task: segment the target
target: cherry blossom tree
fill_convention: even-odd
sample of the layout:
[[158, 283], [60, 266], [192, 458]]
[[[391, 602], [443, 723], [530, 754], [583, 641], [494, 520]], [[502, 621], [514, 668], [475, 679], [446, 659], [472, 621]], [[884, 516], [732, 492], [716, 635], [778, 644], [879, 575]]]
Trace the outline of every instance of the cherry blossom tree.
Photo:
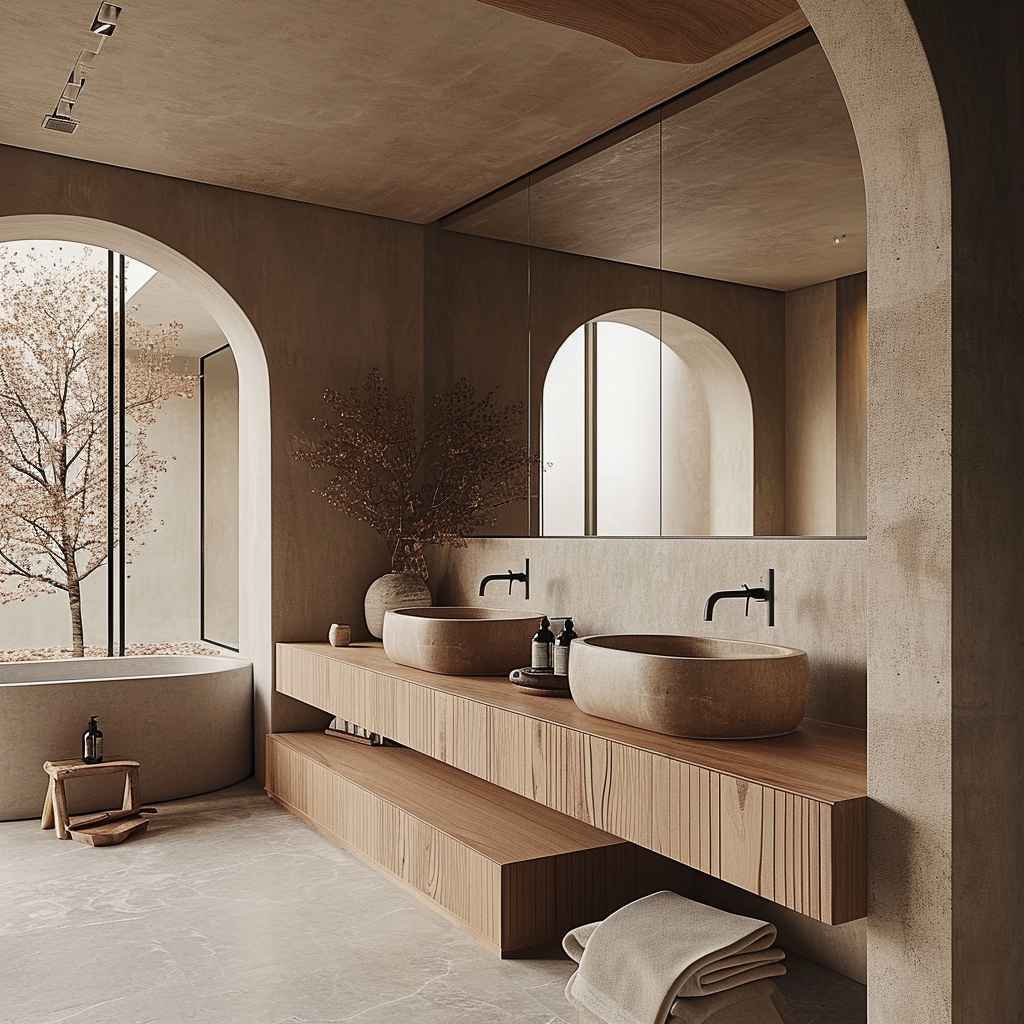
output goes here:
[[[0, 604], [44, 593], [65, 592], [68, 596], [74, 657], [84, 656], [81, 583], [108, 561], [108, 383], [106, 273], [86, 251], [76, 256], [60, 251], [49, 254], [33, 249], [18, 251], [0, 250]], [[192, 397], [196, 377], [171, 370], [171, 359], [181, 325], [146, 327], [129, 319], [126, 326], [128, 363], [124, 387], [126, 412], [129, 420], [124, 456], [126, 562], [143, 535], [152, 531], [152, 499], [167, 460], [147, 446], [147, 433], [161, 404], [173, 396]]]

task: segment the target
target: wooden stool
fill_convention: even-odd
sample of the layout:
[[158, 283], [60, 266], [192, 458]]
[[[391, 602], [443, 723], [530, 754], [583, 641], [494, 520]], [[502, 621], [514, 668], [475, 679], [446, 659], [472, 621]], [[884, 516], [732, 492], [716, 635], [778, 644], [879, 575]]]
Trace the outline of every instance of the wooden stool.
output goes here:
[[50, 777], [42, 814], [41, 829], [49, 829], [56, 826], [57, 839], [71, 839], [65, 789], [65, 779], [115, 773], [122, 773], [126, 775], [122, 809], [133, 809], [141, 806], [139, 778], [140, 762], [126, 759], [106, 760], [97, 764], [86, 763], [82, 758], [43, 762], [43, 769]]

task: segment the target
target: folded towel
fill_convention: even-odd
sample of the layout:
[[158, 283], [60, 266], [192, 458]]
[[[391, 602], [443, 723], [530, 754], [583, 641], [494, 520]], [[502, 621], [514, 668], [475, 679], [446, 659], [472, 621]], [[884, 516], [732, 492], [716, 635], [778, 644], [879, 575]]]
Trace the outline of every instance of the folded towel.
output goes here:
[[794, 1024], [795, 1018], [788, 1002], [769, 977], [724, 991], [697, 998], [678, 998], [673, 1002], [667, 1024]]
[[566, 986], [568, 1000], [611, 1024], [665, 1024], [676, 997], [699, 996], [722, 991], [769, 976], [785, 974], [784, 951], [772, 947], [777, 931], [770, 923], [730, 914], [666, 891], [647, 896], [616, 911], [602, 922], [582, 926], [569, 932], [562, 941], [565, 951], [580, 964]]

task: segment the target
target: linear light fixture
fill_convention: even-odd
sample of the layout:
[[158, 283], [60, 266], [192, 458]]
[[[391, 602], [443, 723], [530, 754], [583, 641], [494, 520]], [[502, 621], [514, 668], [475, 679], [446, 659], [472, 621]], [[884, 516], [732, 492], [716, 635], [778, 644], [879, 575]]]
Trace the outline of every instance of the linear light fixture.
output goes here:
[[113, 34], [123, 7], [104, 2], [100, 4], [90, 30], [95, 35], [91, 48], [81, 50], [52, 113], [43, 117], [41, 128], [73, 134], [81, 122], [72, 116], [73, 106], [78, 100], [85, 85], [87, 73], [93, 69], [105, 40]]

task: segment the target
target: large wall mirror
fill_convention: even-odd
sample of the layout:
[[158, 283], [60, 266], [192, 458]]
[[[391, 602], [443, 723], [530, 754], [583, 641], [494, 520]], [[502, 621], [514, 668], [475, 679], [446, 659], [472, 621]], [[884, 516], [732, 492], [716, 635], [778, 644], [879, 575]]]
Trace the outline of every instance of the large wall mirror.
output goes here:
[[529, 508], [510, 510], [497, 531], [505, 534], [567, 536], [862, 536], [866, 531], [866, 221], [862, 167], [848, 112], [830, 67], [810, 29], [804, 31], [446, 218], [428, 243], [427, 387], [466, 375], [485, 387], [500, 381], [506, 395], [524, 400], [530, 442], [541, 452], [536, 492]]

